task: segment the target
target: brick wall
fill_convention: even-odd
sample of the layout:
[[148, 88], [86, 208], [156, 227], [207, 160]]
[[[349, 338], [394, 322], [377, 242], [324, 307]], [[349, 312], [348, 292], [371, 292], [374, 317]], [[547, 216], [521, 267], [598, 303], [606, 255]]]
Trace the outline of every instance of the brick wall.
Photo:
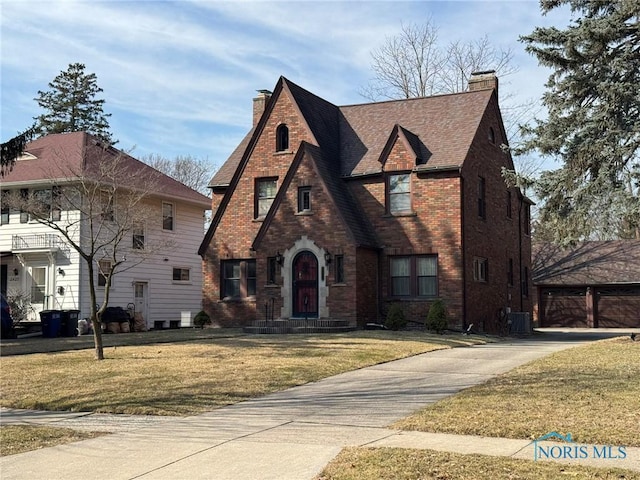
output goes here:
[[[500, 145], [507, 142], [498, 122], [497, 109], [490, 106], [481, 123], [462, 172], [464, 185], [464, 224], [465, 270], [466, 312], [467, 324], [473, 323], [474, 327], [491, 332], [497, 331], [497, 313], [500, 308], [509, 307], [514, 311], [531, 311], [532, 288], [526, 298], [520, 296], [521, 271], [526, 267], [530, 273], [531, 242], [519, 219], [521, 202], [516, 190], [511, 188], [511, 219], [507, 213], [507, 187], [501, 174], [501, 167], [514, 168], [508, 154], [502, 151]], [[475, 281], [473, 275], [475, 257], [488, 259], [488, 280], [484, 282]], [[481, 218], [478, 213], [478, 177], [485, 178], [486, 218]], [[513, 259], [513, 285], [508, 285], [508, 271], [509, 259]], [[489, 128], [493, 128], [495, 144], [489, 140]]]
[[[253, 258], [255, 254], [249, 249], [261, 225], [261, 221], [254, 219], [254, 205], [255, 179], [261, 177], [278, 177], [278, 187], [284, 178], [295, 155], [294, 151], [276, 152], [275, 132], [278, 125], [285, 123], [289, 129], [289, 145], [294, 148], [304, 140], [310, 141], [308, 132], [302, 123], [288, 96], [282, 94], [270, 115], [270, 119], [257, 143], [204, 256], [205, 263], [203, 297], [203, 307], [211, 316], [214, 323], [221, 326], [247, 325], [248, 319], [255, 319], [261, 306], [254, 300], [224, 302], [220, 298], [220, 260], [233, 258], [240, 259]], [[217, 197], [212, 200], [215, 208], [219, 201]]]

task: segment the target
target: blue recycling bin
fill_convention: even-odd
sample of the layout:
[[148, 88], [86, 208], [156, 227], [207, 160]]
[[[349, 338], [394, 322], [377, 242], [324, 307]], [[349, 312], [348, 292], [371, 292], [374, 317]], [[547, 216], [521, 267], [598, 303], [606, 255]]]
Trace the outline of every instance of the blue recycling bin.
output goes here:
[[41, 323], [42, 329], [42, 336], [46, 338], [55, 338], [60, 336], [61, 330], [61, 311], [57, 310], [45, 310], [40, 312]]

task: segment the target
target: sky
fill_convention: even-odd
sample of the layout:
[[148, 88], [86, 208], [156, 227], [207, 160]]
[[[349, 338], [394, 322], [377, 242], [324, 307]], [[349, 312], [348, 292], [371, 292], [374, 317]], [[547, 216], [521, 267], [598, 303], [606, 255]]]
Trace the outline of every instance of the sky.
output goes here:
[[72, 63], [84, 63], [86, 74], [95, 73], [111, 128], [118, 147], [139, 157], [155, 154], [169, 159], [187, 155], [221, 165], [252, 126], [252, 100], [258, 89], [273, 89], [281, 75], [338, 106], [369, 102], [359, 92], [372, 79], [371, 52], [382, 45], [386, 39], [400, 33], [402, 25], [432, 23], [438, 27], [439, 43], [474, 40], [487, 36], [493, 47], [513, 50], [513, 64], [519, 71], [500, 80], [500, 93], [510, 93], [514, 102], [534, 101], [538, 107], [550, 71], [538, 65], [537, 59], [526, 53], [518, 37], [531, 33], [536, 26], [567, 26], [571, 17], [569, 11], [553, 11], [543, 17], [537, 0], [473, 1], [252, 1], [186, 0], [170, 1], [148, 0], [125, 1], [65, 0], [0, 0], [1, 32], [1, 139], [3, 143], [31, 125], [42, 111], [35, 100], [38, 90], [48, 90], [48, 84]]

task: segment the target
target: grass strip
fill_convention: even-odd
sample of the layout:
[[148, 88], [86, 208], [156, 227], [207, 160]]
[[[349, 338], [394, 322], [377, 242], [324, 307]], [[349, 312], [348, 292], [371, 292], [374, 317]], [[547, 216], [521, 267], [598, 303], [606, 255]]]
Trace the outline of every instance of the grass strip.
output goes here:
[[640, 476], [637, 472], [624, 469], [600, 468], [546, 462], [480, 455], [459, 454], [426, 450], [387, 448], [354, 448], [345, 448], [323, 471], [315, 480], [425, 480], [429, 479], [446, 480], [492, 480], [499, 479], [522, 480], [556, 480], [560, 478], [638, 480]]
[[432, 405], [392, 426], [397, 429], [510, 438], [535, 439], [549, 432], [571, 433], [576, 443], [640, 446], [640, 342], [632, 342], [627, 336], [614, 339], [601, 341], [561, 351], [517, 368], [507, 373]]
[[5, 425], [0, 428], [0, 456], [5, 456], [57, 445], [64, 444], [96, 437], [106, 434], [102, 432], [89, 432], [81, 431], [65, 428], [42, 426], [20, 425]]

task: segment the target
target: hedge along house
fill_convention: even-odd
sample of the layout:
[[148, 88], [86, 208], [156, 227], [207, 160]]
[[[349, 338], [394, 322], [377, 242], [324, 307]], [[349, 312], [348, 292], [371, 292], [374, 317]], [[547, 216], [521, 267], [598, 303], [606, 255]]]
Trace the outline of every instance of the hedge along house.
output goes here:
[[254, 101], [254, 126], [211, 181], [214, 218], [199, 250], [204, 262], [204, 307], [218, 326], [245, 326], [264, 319], [335, 319], [355, 327], [384, 320], [390, 304], [400, 303], [409, 319], [423, 322], [433, 301], [440, 298], [446, 303], [452, 327], [495, 331], [498, 310], [531, 311], [528, 291], [530, 266], [529, 201], [516, 189], [507, 187], [501, 175], [502, 167], [513, 169], [512, 158], [502, 146], [507, 143], [498, 103], [498, 81], [492, 71], [473, 76], [468, 92], [447, 95], [337, 107], [281, 76], [273, 92], [261, 91]]

